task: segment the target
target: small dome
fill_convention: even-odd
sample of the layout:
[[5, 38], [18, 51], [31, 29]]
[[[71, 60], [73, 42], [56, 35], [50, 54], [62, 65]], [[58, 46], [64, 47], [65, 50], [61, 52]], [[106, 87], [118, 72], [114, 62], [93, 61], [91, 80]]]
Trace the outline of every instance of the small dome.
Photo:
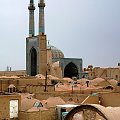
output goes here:
[[52, 59], [57, 59], [64, 58], [64, 55], [62, 51], [55, 47], [51, 45], [48, 45], [47, 49], [51, 49], [52, 55]]
[[11, 84], [7, 87], [10, 88], [17, 88], [12, 84]]

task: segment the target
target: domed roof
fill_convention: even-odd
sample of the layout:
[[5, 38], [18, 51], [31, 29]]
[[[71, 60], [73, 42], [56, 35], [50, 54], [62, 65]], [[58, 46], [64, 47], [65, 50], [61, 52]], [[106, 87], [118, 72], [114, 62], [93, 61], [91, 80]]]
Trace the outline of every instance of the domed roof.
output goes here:
[[10, 88], [17, 88], [12, 84], [11, 84], [7, 87]]
[[51, 49], [52, 55], [52, 59], [55, 59], [64, 58], [64, 55], [62, 51], [55, 47], [51, 45], [49, 45], [48, 44], [47, 49]]

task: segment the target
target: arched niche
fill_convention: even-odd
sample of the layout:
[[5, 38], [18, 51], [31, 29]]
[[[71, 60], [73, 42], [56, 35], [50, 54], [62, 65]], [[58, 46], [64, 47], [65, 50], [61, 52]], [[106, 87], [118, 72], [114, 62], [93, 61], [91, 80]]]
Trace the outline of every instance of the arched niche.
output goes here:
[[35, 76], [37, 73], [37, 52], [35, 48], [33, 46], [30, 51], [31, 63], [31, 76]]
[[70, 78], [74, 77], [78, 77], [79, 73], [78, 75], [78, 68], [73, 62], [69, 62], [71, 63], [67, 64], [64, 70], [64, 77], [69, 77]]

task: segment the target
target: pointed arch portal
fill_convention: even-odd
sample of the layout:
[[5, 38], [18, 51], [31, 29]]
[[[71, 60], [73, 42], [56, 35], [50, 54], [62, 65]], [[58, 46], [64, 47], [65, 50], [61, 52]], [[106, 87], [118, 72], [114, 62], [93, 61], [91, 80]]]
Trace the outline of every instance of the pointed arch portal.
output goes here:
[[71, 62], [65, 67], [64, 72], [64, 77], [69, 77], [70, 78], [74, 77], [78, 77], [78, 69], [76, 65], [73, 63]]
[[30, 50], [31, 56], [31, 76], [35, 76], [37, 73], [37, 53], [35, 48], [31, 48], [31, 52]]

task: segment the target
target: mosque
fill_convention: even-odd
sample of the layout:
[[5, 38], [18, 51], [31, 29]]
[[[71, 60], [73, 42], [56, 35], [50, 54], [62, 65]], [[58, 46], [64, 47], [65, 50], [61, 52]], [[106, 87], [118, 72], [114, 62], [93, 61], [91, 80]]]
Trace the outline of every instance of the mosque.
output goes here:
[[[47, 44], [47, 38], [45, 34], [44, 25], [44, 11], [45, 5], [44, 0], [40, 0], [38, 5], [39, 9], [39, 34], [37, 35], [34, 34], [34, 12], [35, 8], [34, 4], [34, 0], [30, 0], [30, 4], [28, 8], [29, 10], [29, 37], [26, 38], [26, 71], [6, 71], [0, 72], [0, 120], [119, 120], [120, 118], [120, 80], [120, 63], [118, 68], [94, 68], [90, 64], [87, 69], [83, 70], [89, 75], [89, 80], [85, 78], [74, 80], [69, 78], [80, 78], [85, 75], [82, 71], [82, 59], [74, 58], [65, 58], [63, 52], [57, 48], [51, 45]], [[63, 77], [70, 77], [67, 79], [58, 79]], [[52, 81], [58, 81], [54, 85]], [[53, 76], [50, 78], [51, 74]]]
[[64, 77], [68, 77], [70, 78], [74, 77], [78, 78], [82, 78], [82, 59], [80, 58], [65, 58], [63, 52], [57, 48], [52, 45], [47, 44], [47, 37], [45, 33], [44, 16], [44, 12], [45, 4], [44, 0], [40, 0], [39, 5], [38, 3], [39, 11], [39, 34], [37, 35], [35, 35], [34, 29], [34, 13], [35, 9], [34, 2], [33, 0], [30, 0], [30, 4], [28, 8], [29, 10], [29, 37], [26, 38], [26, 69], [27, 75], [32, 76], [36, 76], [34, 75], [41, 74], [45, 75], [47, 74], [55, 76], [60, 78]]

